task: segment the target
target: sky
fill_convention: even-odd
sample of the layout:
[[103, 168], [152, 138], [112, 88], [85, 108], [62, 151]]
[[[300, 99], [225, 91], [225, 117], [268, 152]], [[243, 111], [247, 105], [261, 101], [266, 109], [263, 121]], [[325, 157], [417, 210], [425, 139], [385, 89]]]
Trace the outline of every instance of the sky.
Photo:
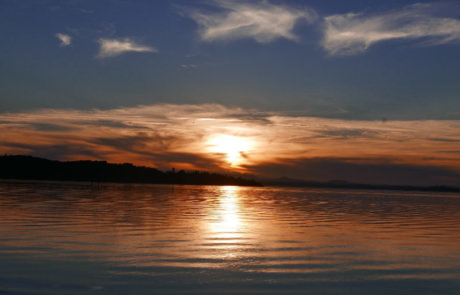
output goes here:
[[401, 184], [460, 184], [460, 3], [456, 1], [294, 1], [186, 0], [130, 1], [118, 0], [30, 1], [0, 0], [0, 153], [27, 154], [62, 160], [88, 159], [127, 162], [165, 169], [200, 169], [249, 173], [267, 177], [290, 177], [313, 180], [340, 179], [359, 182]]

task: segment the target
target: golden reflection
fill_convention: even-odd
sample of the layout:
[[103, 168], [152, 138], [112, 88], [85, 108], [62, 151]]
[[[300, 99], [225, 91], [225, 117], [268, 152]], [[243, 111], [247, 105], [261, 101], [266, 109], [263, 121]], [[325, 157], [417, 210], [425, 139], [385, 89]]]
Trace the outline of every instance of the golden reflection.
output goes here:
[[240, 188], [235, 186], [225, 186], [220, 188], [221, 197], [220, 195], [218, 206], [212, 214], [211, 222], [208, 224], [213, 238], [222, 239], [227, 239], [240, 238], [243, 225], [243, 223], [240, 210], [239, 193]]
[[[377, 208], [368, 209], [381, 197], [361, 199], [363, 203], [356, 207], [356, 199], [345, 202], [329, 195], [328, 191], [321, 193], [305, 190], [302, 198], [289, 197], [303, 190], [264, 188], [257, 190], [230, 186], [222, 187], [207, 186], [199, 187], [178, 186], [173, 196], [166, 186], [138, 186], [104, 185], [98, 190], [88, 190], [79, 185], [69, 185], [68, 189], [62, 189], [62, 199], [49, 194], [49, 185], [45, 190], [38, 184], [0, 186], [0, 254], [45, 256], [51, 255], [73, 259], [88, 258], [114, 263], [121, 266], [128, 266], [125, 271], [144, 270], [149, 275], [182, 268], [211, 270], [217, 268], [263, 273], [317, 273], [316, 278], [321, 278], [321, 273], [333, 274], [350, 264], [350, 271], [366, 272], [366, 277], [397, 269], [414, 269], [416, 278], [425, 278], [425, 270], [436, 270], [436, 277], [452, 274], [458, 267], [459, 223], [458, 203], [454, 195], [441, 202], [427, 202], [424, 195], [421, 203], [398, 200], [379, 203]], [[393, 216], [391, 222], [383, 220], [387, 213]], [[329, 197], [328, 207], [320, 201]]]

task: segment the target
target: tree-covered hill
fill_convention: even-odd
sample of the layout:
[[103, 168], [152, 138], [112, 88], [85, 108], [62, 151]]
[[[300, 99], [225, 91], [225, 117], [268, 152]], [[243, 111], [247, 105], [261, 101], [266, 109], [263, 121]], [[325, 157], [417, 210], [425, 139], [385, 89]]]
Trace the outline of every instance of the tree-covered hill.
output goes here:
[[198, 171], [182, 171], [174, 172], [172, 171], [164, 172], [154, 168], [135, 166], [129, 163], [119, 164], [108, 163], [105, 161], [57, 161], [29, 156], [17, 155], [5, 155], [0, 157], [0, 178], [9, 179], [48, 180], [75, 181], [106, 182], [143, 183], [170, 184], [222, 185], [259, 186], [261, 185], [255, 181], [221, 174]]

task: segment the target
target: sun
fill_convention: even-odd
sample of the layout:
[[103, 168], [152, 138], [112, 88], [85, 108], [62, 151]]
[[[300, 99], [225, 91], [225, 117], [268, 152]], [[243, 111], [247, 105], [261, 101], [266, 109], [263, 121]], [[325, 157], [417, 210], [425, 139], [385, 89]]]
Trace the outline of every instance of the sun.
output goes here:
[[244, 154], [251, 150], [252, 145], [251, 141], [245, 138], [236, 136], [224, 135], [219, 135], [211, 138], [208, 145], [209, 146], [208, 150], [213, 153], [225, 154], [225, 160], [233, 166], [238, 166], [244, 159]]

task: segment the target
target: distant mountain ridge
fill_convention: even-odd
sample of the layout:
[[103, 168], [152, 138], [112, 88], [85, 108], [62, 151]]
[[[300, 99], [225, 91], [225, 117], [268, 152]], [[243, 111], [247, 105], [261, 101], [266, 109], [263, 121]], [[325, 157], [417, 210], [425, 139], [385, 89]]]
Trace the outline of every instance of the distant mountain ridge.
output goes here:
[[0, 157], [0, 178], [9, 179], [46, 180], [71, 181], [106, 182], [141, 183], [164, 184], [183, 184], [206, 185], [227, 185], [250, 186], [263, 186], [254, 180], [214, 173], [198, 171], [172, 171], [164, 172], [154, 168], [139, 166], [135, 166], [129, 163], [118, 164], [108, 163], [105, 161], [58, 161], [45, 159], [31, 156], [17, 155], [5, 155]]
[[325, 182], [311, 181], [282, 177], [280, 178], [268, 179], [261, 181], [265, 185], [273, 186], [294, 187], [302, 187], [325, 188], [334, 188], [357, 189], [386, 190], [415, 191], [422, 191], [445, 192], [460, 192], [460, 187], [448, 186], [441, 185], [433, 186], [421, 186], [399, 185], [368, 184], [350, 182], [342, 180], [333, 180]]

